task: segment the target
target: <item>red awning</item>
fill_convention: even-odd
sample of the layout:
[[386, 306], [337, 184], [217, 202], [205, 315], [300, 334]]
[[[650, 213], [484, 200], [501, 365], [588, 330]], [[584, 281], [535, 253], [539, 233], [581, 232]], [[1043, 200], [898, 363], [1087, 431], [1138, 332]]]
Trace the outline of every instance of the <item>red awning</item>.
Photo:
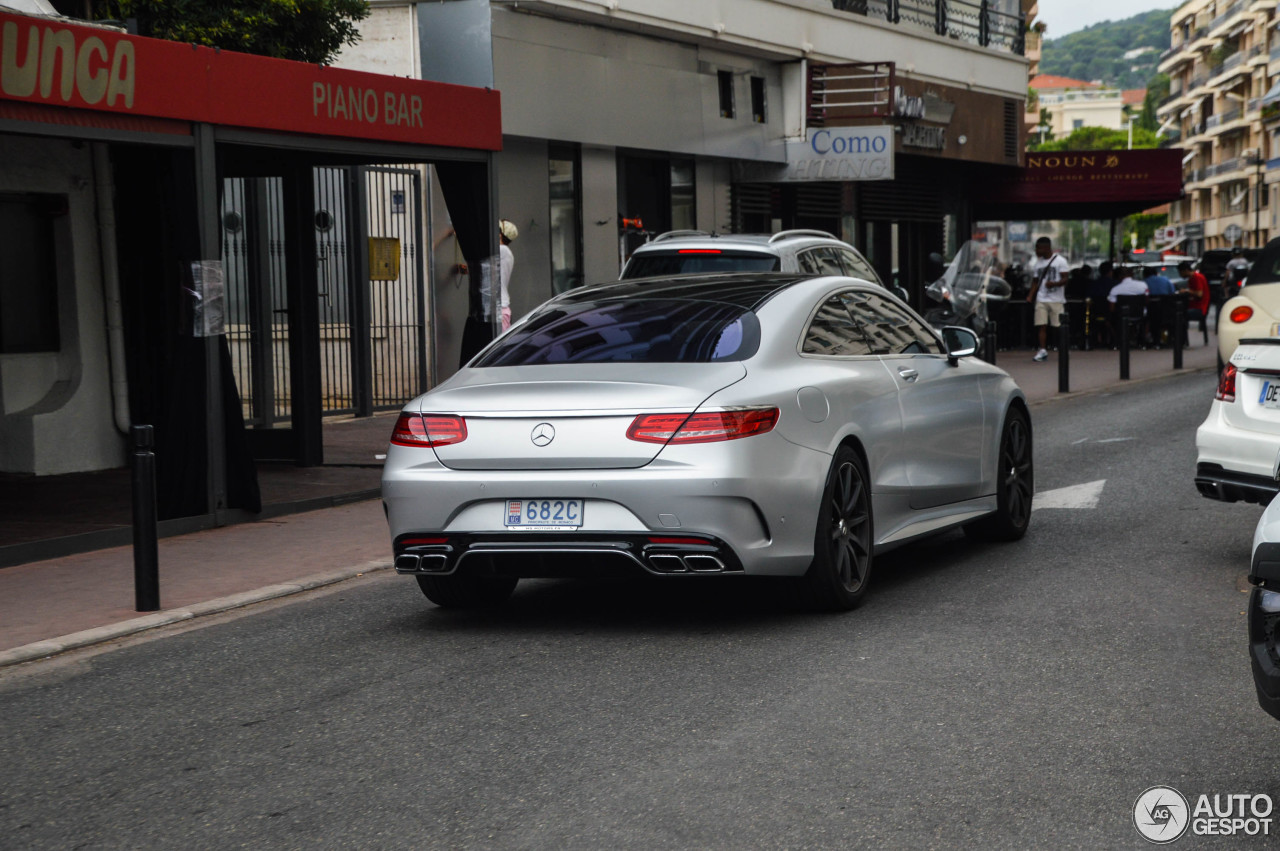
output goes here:
[[137, 117], [168, 119], [274, 131], [492, 151], [501, 149], [500, 97], [498, 91], [359, 72], [123, 34], [113, 30], [0, 12], [0, 29], [6, 54], [0, 66], [0, 99]]
[[986, 196], [974, 200], [981, 218], [1090, 219], [1116, 218], [1179, 199], [1182, 195], [1183, 150], [1159, 149], [1026, 153], [1026, 166], [1015, 171], [1007, 181], [994, 183]]

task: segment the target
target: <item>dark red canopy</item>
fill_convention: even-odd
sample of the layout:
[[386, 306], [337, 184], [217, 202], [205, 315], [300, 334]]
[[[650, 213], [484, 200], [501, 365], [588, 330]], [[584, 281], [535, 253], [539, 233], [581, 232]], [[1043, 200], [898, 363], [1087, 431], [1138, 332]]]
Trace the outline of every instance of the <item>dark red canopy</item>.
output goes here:
[[1182, 149], [1142, 149], [1138, 150], [1077, 151], [1025, 154], [1026, 165], [1012, 172], [1008, 179], [991, 184], [988, 192], [973, 199], [979, 219], [1105, 219], [1118, 218], [1178, 199], [1182, 196], [1183, 160], [1185, 153]]

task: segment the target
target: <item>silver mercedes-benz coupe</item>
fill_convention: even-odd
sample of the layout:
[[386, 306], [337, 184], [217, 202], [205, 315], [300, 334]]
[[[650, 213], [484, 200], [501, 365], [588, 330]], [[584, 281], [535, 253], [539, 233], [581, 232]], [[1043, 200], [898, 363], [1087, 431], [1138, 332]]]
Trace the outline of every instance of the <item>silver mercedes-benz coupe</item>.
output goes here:
[[974, 357], [978, 340], [967, 328], [945, 329], [941, 335], [882, 287], [858, 279], [784, 274], [731, 275], [637, 279], [571, 291], [544, 304], [498, 338], [452, 378], [405, 406], [393, 431], [382, 480], [397, 572], [414, 575], [428, 598], [441, 606], [486, 606], [505, 600], [521, 577], [595, 575], [631, 570], [666, 578], [700, 575], [790, 576], [813, 607], [852, 609], [866, 591], [876, 553], [953, 526], [985, 540], [1017, 540], [1028, 528], [1033, 490], [1031, 422], [1024, 395], [1005, 372]]

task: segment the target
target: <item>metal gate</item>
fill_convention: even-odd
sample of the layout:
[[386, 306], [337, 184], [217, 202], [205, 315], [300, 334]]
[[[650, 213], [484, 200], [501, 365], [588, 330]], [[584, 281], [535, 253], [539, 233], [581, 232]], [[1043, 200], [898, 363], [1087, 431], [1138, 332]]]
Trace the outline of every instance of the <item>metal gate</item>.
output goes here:
[[[318, 349], [322, 415], [369, 415], [376, 410], [397, 408], [424, 390], [429, 374], [427, 335], [428, 304], [419, 239], [423, 232], [421, 174], [416, 167], [330, 167], [313, 169]], [[245, 418], [250, 428], [271, 428], [291, 421], [289, 323], [283, 189], [281, 178], [224, 178], [222, 204], [224, 274], [227, 294], [227, 335]]]
[[288, 343], [288, 303], [283, 218], [283, 181], [277, 177], [262, 178], [228, 178], [223, 180], [222, 215], [224, 277], [226, 289], [226, 327], [233, 369], [246, 423], [251, 428], [271, 428], [274, 424], [291, 419]]
[[[421, 171], [412, 167], [369, 167], [362, 169], [369, 255], [370, 401], [373, 409], [397, 408], [428, 388], [428, 366], [427, 289], [424, 285], [424, 257], [418, 243], [423, 233]], [[394, 268], [389, 268], [394, 255]]]

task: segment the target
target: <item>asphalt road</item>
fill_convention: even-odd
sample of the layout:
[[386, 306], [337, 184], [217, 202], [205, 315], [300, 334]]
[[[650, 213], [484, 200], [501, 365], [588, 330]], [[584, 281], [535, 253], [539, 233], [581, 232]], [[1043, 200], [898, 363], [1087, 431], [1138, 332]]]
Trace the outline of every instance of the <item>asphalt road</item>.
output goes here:
[[[1245, 649], [1245, 576], [1257, 506], [1217, 504], [1193, 489], [1194, 431], [1207, 410], [1214, 378], [1202, 373], [1139, 385], [1114, 394], [1055, 401], [1033, 409], [1038, 492], [1105, 480], [1096, 507], [1037, 509], [1028, 538], [1017, 544], [977, 545], [954, 532], [880, 558], [874, 588], [859, 611], [821, 616], [791, 610], [773, 584], [718, 580], [625, 583], [549, 581], [523, 583], [506, 610], [482, 614], [445, 612], [426, 603], [411, 579], [384, 574], [210, 625], [0, 676], [0, 848], [1146, 848], [1132, 824], [1134, 801], [1148, 787], [1166, 783], [1187, 794], [1280, 793], [1276, 757], [1280, 726], [1256, 706]], [[1177, 847], [1263, 847], [1277, 840], [1188, 836]]]

